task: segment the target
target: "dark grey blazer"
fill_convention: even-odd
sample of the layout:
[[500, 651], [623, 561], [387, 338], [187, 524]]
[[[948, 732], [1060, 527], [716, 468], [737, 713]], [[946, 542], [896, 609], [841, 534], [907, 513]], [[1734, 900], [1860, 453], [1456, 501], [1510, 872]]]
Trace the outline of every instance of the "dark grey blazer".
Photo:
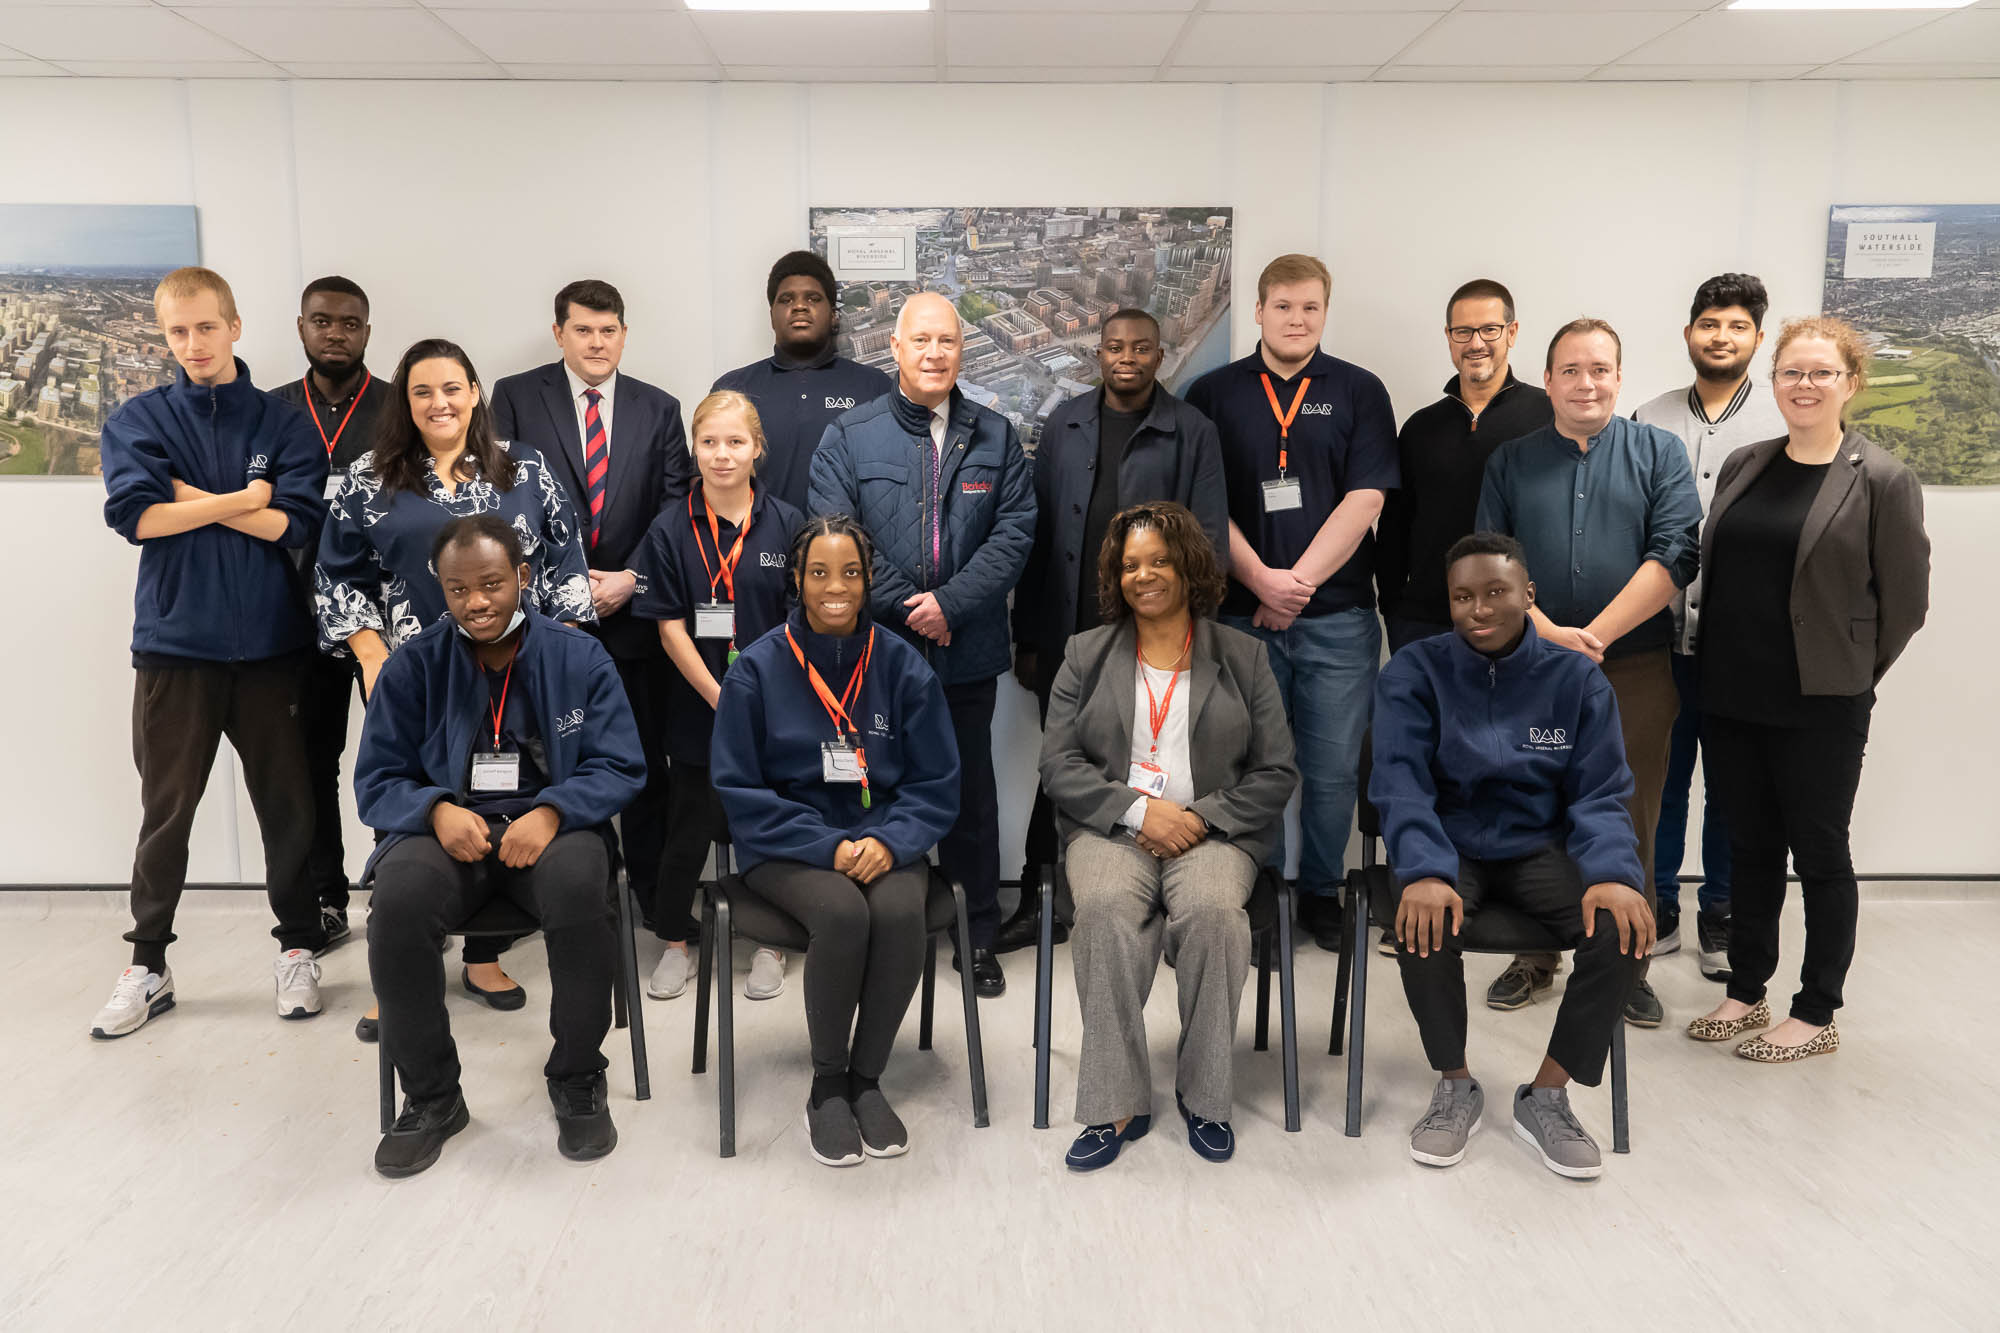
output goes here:
[[[1802, 691], [1806, 695], [1856, 695], [1874, 688], [1922, 624], [1927, 615], [1930, 543], [1923, 525], [1922, 488], [1907, 466], [1850, 428], [1806, 516], [1792, 576], [1792, 630]], [[1739, 448], [1723, 463], [1702, 537], [1701, 564], [1707, 584], [1713, 586], [1712, 542], [1717, 523], [1788, 443], [1780, 438]]]
[[[1237, 845], [1260, 866], [1282, 838], [1284, 809], [1299, 780], [1286, 712], [1263, 644], [1256, 638], [1206, 619], [1195, 621], [1189, 677], [1189, 747], [1196, 798], [1191, 808], [1209, 824], [1212, 833]], [[1071, 637], [1052, 689], [1040, 762], [1041, 781], [1052, 802], [1064, 842], [1085, 828], [1108, 837], [1138, 794], [1128, 785], [1136, 691], [1136, 624], [1130, 618]]]

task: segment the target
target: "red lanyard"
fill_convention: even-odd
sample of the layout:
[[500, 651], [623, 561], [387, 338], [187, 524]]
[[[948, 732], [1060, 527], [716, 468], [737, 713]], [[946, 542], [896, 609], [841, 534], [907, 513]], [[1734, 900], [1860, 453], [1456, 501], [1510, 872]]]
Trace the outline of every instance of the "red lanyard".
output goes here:
[[[691, 491], [688, 500], [689, 515], [697, 546], [710, 586], [712, 600], [719, 581], [729, 593], [730, 602], [734, 601], [733, 572], [740, 560], [747, 532], [751, 524], [751, 515], [747, 513], [729, 554], [725, 557], [720, 549], [718, 520], [709, 502], [704, 488], [702, 499], [707, 516], [711, 542], [716, 551], [720, 570], [710, 571], [707, 552], [699, 542], [700, 531], [694, 520], [694, 496]], [[754, 508], [754, 489], [751, 502]]]
[[[1135, 653], [1141, 668], [1141, 676], [1146, 688], [1152, 737], [1151, 756], [1158, 756], [1159, 735], [1167, 719], [1181, 669], [1177, 664], [1163, 698], [1156, 700], [1146, 667], [1142, 647], [1135, 641]], [[1177, 662], [1185, 660], [1191, 646], [1193, 625], [1191, 620], [1187, 637]]]
[[333, 436], [328, 438], [315, 410], [311, 408], [311, 392], [310, 375], [302, 378], [302, 385], [307, 392], [308, 415], [312, 418], [330, 458], [372, 380], [372, 374], [365, 371], [363, 383], [350, 400], [349, 406]]
[[858, 729], [852, 721], [849, 710], [857, 700], [872, 656], [874, 628], [870, 627], [862, 656], [842, 695], [837, 700], [820, 673], [806, 659], [788, 624], [785, 629], [787, 639], [797, 660], [803, 669], [836, 731], [843, 739], [851, 735], [858, 741]]
[[511, 683], [511, 672], [519, 649], [509, 660], [498, 705], [494, 705], [492, 700], [489, 679], [489, 707], [492, 713], [494, 748], [498, 752], [501, 741], [501, 733], [507, 694]]
[[1281, 479], [1287, 468], [1287, 447], [1289, 427], [1296, 418], [1311, 383], [1310, 377], [1303, 378], [1288, 410], [1281, 410], [1269, 373], [1259, 373], [1272, 412], [1280, 427], [1281, 437], [1278, 465]]

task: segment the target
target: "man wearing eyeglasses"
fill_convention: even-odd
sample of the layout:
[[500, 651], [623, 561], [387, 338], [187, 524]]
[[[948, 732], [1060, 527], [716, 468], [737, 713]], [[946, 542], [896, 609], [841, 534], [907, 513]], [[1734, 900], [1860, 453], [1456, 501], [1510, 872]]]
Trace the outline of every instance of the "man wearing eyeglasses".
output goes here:
[[1496, 280], [1480, 278], [1462, 284], [1447, 304], [1447, 349], [1457, 372], [1444, 387], [1444, 397], [1411, 415], [1396, 439], [1402, 486], [1387, 496], [1377, 535], [1377, 583], [1391, 654], [1419, 639], [1452, 631], [1445, 591], [1445, 555], [1454, 542], [1472, 531], [1486, 461], [1500, 444], [1549, 424], [1552, 415], [1545, 389], [1516, 380], [1508, 361], [1520, 331], [1510, 290]]
[[[1773, 394], [1754, 385], [1750, 369], [1764, 338], [1762, 322], [1769, 305], [1765, 285], [1754, 275], [1727, 272], [1703, 282], [1695, 294], [1684, 336], [1696, 376], [1692, 385], [1664, 393], [1637, 409], [1634, 420], [1673, 432], [1685, 445], [1704, 517], [1709, 509], [1724, 460], [1737, 449], [1788, 433]], [[1658, 892], [1657, 955], [1679, 950], [1680, 872], [1684, 858], [1691, 781], [1698, 751], [1701, 717], [1700, 694], [1694, 646], [1701, 607], [1701, 580], [1698, 572], [1672, 604], [1675, 628], [1670, 661], [1681, 704], [1672, 734], [1652, 867]], [[1727, 981], [1731, 877], [1730, 843], [1719, 805], [1705, 794], [1701, 831], [1703, 880], [1698, 895], [1697, 943], [1701, 972], [1711, 980]]]

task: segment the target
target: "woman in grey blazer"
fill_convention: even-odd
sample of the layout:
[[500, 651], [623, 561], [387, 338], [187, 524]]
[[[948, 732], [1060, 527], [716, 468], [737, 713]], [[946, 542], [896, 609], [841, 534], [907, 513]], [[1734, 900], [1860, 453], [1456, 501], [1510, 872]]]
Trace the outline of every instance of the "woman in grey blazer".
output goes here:
[[[1699, 625], [1706, 779], [1717, 792], [1730, 833], [1733, 887], [1727, 999], [1687, 1029], [1694, 1039], [1717, 1042], [1768, 1027], [1735, 1047], [1738, 1056], [1765, 1063], [1792, 1062], [1839, 1048], [1835, 1018], [1855, 944], [1858, 898], [1847, 837], [1877, 684], [1926, 618], [1930, 559], [1919, 483], [1903, 464], [1843, 424], [1843, 408], [1863, 385], [1867, 352], [1859, 333], [1835, 318], [1790, 321], [1776, 340], [1773, 387], [1789, 436], [1743, 447], [1724, 462], [1702, 539], [1703, 601]], [[1764, 991], [1777, 966], [1788, 852], [1800, 876], [1808, 926], [1801, 984], [1786, 1021], [1774, 1027]]]
[[1076, 915], [1070, 943], [1083, 1021], [1076, 1118], [1086, 1126], [1065, 1158], [1072, 1170], [1097, 1170], [1150, 1128], [1151, 1085], [1143, 1012], [1162, 951], [1175, 966], [1182, 1026], [1176, 1098], [1194, 1150], [1211, 1162], [1231, 1157], [1232, 1047], [1252, 943], [1245, 908], [1259, 867], [1281, 838], [1283, 810], [1298, 781], [1288, 718], [1260, 641], [1211, 620], [1225, 590], [1214, 548], [1189, 510], [1169, 501], [1131, 506], [1113, 517], [1099, 556], [1099, 604], [1110, 623], [1070, 639], [1052, 690], [1039, 773], [1056, 813]]

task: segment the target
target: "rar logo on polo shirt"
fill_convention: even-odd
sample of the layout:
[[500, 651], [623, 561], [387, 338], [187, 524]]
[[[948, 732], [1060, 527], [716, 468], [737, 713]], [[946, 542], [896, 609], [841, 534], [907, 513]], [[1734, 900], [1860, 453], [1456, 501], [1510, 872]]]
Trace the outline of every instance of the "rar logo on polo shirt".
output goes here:
[[559, 738], [565, 738], [577, 733], [583, 724], [584, 710], [580, 707], [560, 716], [556, 719]]
[[843, 397], [827, 396], [824, 401], [825, 408], [829, 410], [844, 410], [853, 408], [856, 404], [856, 400], [851, 397]]
[[1528, 729], [1528, 740], [1525, 748], [1546, 752], [1555, 752], [1566, 751], [1572, 748], [1566, 729], [1561, 727], [1543, 728], [1530, 725]]
[[1310, 402], [1301, 404], [1299, 411], [1303, 415], [1332, 415], [1333, 405], [1329, 402]]
[[782, 569], [786, 567], [787, 561], [786, 552], [759, 552], [759, 567]]

